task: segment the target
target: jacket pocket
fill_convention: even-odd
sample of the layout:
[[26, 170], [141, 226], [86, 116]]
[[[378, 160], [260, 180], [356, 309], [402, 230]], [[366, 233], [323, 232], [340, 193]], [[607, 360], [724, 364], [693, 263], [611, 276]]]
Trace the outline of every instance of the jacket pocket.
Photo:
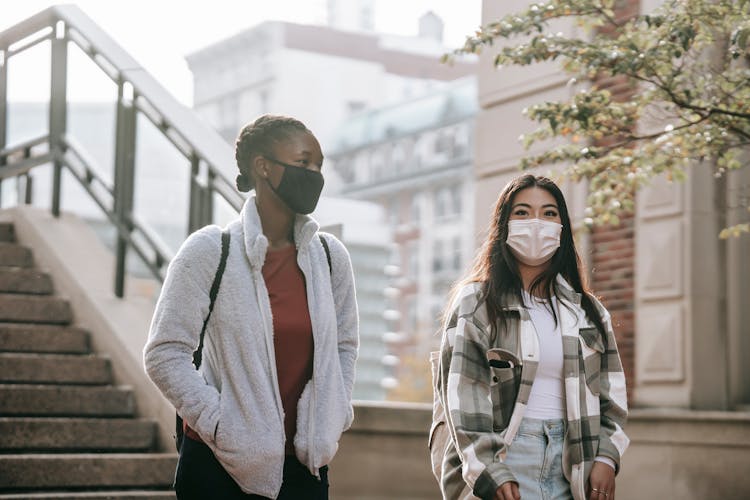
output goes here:
[[226, 444], [224, 438], [224, 428], [230, 423], [225, 421], [224, 416], [226, 414], [224, 406], [225, 404], [225, 398], [220, 396], [219, 415], [214, 431], [213, 436], [212, 442], [216, 448], [225, 449]]
[[579, 335], [581, 339], [581, 352], [583, 360], [583, 370], [587, 385], [593, 394], [598, 396], [601, 390], [600, 383], [601, 359], [605, 352], [604, 344], [600, 333], [598, 329], [594, 327], [579, 328]]
[[487, 350], [486, 355], [489, 364], [490, 378], [489, 382], [493, 408], [493, 428], [495, 432], [500, 432], [507, 428], [518, 393], [518, 389], [520, 385], [521, 363], [516, 354], [501, 348], [494, 348]]

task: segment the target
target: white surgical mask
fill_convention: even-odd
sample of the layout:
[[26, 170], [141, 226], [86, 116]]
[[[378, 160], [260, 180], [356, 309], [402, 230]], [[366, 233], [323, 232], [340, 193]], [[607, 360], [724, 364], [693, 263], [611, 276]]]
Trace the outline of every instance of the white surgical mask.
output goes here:
[[516, 259], [530, 266], [536, 266], [548, 261], [559, 247], [562, 225], [555, 222], [538, 219], [518, 219], [508, 221], [508, 234], [506, 242]]

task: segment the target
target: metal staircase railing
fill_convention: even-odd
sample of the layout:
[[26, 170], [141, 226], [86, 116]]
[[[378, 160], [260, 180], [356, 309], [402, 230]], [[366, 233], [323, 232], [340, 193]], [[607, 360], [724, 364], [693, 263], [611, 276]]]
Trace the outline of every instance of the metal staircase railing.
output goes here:
[[[158, 279], [162, 280], [172, 253], [150, 226], [134, 214], [135, 148], [138, 131], [137, 116], [144, 115], [187, 161], [185, 167], [190, 169], [188, 233], [213, 222], [216, 196], [222, 198], [235, 210], [239, 211], [244, 199], [235, 189], [230, 171], [235, 162], [232, 148], [191, 110], [181, 104], [122, 48], [81, 10], [72, 4], [51, 7], [0, 33], [0, 181], [16, 177], [25, 177], [24, 203], [32, 203], [32, 170], [42, 165], [53, 165], [51, 211], [56, 218], [60, 214], [62, 170], [66, 169], [81, 185], [91, 198], [102, 210], [117, 232], [114, 293], [120, 298], [124, 295], [127, 252], [132, 249]], [[66, 131], [69, 42], [77, 45], [117, 86], [114, 180], [110, 184], [87, 152]], [[8, 100], [8, 67], [15, 56], [47, 41], [51, 44], [51, 75], [48, 134], [13, 146], [7, 144]]]

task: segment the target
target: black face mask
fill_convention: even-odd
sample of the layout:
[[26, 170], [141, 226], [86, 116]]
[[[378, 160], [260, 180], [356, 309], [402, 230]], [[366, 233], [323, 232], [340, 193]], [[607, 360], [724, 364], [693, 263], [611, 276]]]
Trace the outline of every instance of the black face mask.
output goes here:
[[265, 158], [283, 167], [284, 171], [280, 182], [278, 188], [274, 188], [268, 179], [266, 179], [269, 186], [293, 212], [301, 214], [308, 214], [314, 211], [317, 205], [324, 183], [323, 175], [318, 171], [283, 163], [271, 158]]

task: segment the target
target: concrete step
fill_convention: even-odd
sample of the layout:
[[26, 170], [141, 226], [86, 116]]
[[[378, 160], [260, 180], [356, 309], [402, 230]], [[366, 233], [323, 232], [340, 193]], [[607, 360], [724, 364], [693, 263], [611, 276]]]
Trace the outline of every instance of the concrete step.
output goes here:
[[37, 352], [81, 354], [90, 352], [88, 333], [81, 328], [66, 326], [7, 323], [0, 323], [0, 352]]
[[46, 489], [99, 488], [170, 488], [173, 479], [177, 460], [177, 454], [141, 454], [135, 453], [113, 454], [14, 454], [0, 455], [0, 490]]
[[150, 490], [152, 491], [111, 490], [109, 491], [79, 492], [53, 491], [40, 493], [18, 493], [4, 494], [0, 493], [0, 500], [51, 500], [55, 499], [64, 500], [163, 500], [176, 498], [174, 491], [167, 490], [159, 491]]
[[14, 227], [12, 223], [2, 222], [4, 223], [0, 223], [0, 242], [15, 242], [15, 234]]
[[45, 295], [53, 293], [53, 288], [51, 279], [48, 274], [33, 268], [9, 267], [0, 267], [0, 292], [13, 293], [38, 294]]
[[24, 322], [50, 324], [69, 324], [72, 320], [72, 312], [68, 301], [54, 296], [40, 296], [0, 293], [0, 321], [9, 322]]
[[140, 419], [74, 418], [46, 418], [6, 417], [0, 419], [0, 449], [3, 453], [10, 452], [72, 452], [95, 451], [150, 451], [155, 443], [157, 428], [155, 422]]
[[16, 353], [0, 353], [0, 383], [45, 384], [65, 384], [104, 385], [112, 382], [110, 360], [104, 357], [93, 355], [60, 354]]
[[33, 267], [33, 257], [30, 249], [21, 245], [14, 243], [0, 241], [0, 266], [21, 267]]
[[134, 417], [135, 405], [133, 392], [129, 387], [97, 386], [26, 385], [13, 384], [0, 384], [0, 415], [7, 416], [39, 416], [43, 417], [64, 416], [87, 417]]

